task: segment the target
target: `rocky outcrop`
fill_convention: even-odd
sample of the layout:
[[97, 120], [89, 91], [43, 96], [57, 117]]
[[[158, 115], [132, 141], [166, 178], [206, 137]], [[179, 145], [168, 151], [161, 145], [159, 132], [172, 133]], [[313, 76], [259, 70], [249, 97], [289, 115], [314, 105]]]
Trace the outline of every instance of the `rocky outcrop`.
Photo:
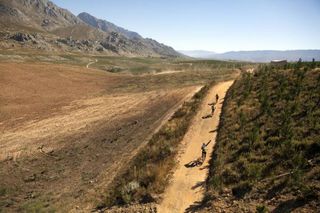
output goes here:
[[115, 52], [120, 52], [123, 50], [127, 52], [131, 52], [134, 53], [139, 52], [143, 52], [145, 56], [151, 55], [156, 55], [170, 57], [177, 57], [182, 56], [172, 48], [160, 43], [152, 39], [144, 38], [137, 33], [130, 31], [124, 29], [104, 20], [99, 19], [87, 13], [80, 13], [78, 16], [81, 20], [91, 26], [101, 30], [110, 34], [107, 38], [109, 45], [103, 45], [106, 49], [110, 49]]
[[143, 37], [138, 34], [138, 33], [131, 31], [125, 29], [121, 27], [119, 27], [112, 23], [105, 20], [98, 19], [95, 17], [87, 13], [83, 12], [78, 15], [78, 19], [79, 18], [84, 22], [88, 24], [93, 27], [97, 28], [105, 32], [110, 32], [108, 33], [115, 32], [119, 33], [121, 34], [129, 39], [133, 39], [136, 38], [140, 39]]
[[34, 35], [33, 37], [32, 35], [18, 32], [18, 33], [15, 34], [10, 37], [12, 39], [19, 42], [26, 42], [32, 40], [30, 41], [35, 41]]
[[4, 14], [12, 16], [18, 16], [18, 12], [19, 13], [17, 9], [9, 7], [6, 5], [2, 3], [0, 3], [0, 14]]

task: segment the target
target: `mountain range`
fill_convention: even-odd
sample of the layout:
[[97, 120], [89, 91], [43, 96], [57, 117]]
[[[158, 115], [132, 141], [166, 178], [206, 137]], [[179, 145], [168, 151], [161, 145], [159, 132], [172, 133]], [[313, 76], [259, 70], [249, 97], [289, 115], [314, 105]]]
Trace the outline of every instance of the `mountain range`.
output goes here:
[[301, 58], [304, 61], [311, 61], [314, 59], [320, 62], [320, 50], [289, 50], [283, 51], [271, 50], [249, 51], [234, 51], [222, 53], [217, 53], [209, 51], [196, 50], [194, 51], [179, 51], [183, 54], [191, 57], [198, 58], [208, 59], [227, 60], [245, 61], [256, 62], [269, 62], [272, 60], [278, 60], [297, 61]]
[[144, 38], [137, 33], [127, 30], [107, 21], [98, 19], [87, 13], [81, 13], [77, 16], [65, 9], [59, 7], [52, 2], [47, 0], [0, 0], [0, 49], [19, 48], [31, 48], [49, 51], [56, 51], [98, 53], [111, 55], [165, 57], [180, 57], [182, 55], [170, 47], [148, 38]]
[[177, 52], [173, 48], [148, 38], [144, 38], [136, 32], [130, 31], [107, 21], [99, 19], [85, 12], [81, 13], [77, 16], [65, 9], [59, 7], [52, 2], [47, 0], [0, 0], [0, 49], [33, 49], [41, 51], [74, 52], [113, 55], [153, 57], [182, 57], [185, 55], [196, 58], [261, 62], [268, 62], [272, 60], [276, 60], [285, 59], [289, 61], [296, 61], [300, 58], [305, 61], [311, 61], [313, 58], [318, 61], [320, 60], [320, 50], [299, 50], [277, 51], [272, 50], [250, 51], [235, 51], [223, 53], [217, 53], [209, 51], [198, 50], [194, 51], [183, 51]]

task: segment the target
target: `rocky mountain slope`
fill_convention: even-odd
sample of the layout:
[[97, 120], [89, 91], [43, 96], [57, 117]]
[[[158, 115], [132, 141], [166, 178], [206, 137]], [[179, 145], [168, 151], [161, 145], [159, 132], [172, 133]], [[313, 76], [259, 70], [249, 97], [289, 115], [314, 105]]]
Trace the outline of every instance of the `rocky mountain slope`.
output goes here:
[[83, 12], [78, 15], [78, 17], [79, 19], [91, 26], [99, 29], [103, 31], [111, 33], [112, 32], [117, 32], [121, 34], [130, 39], [134, 39], [135, 38], [140, 39], [143, 37], [138, 34], [138, 33], [131, 31], [125, 29], [121, 27], [119, 27], [112, 23], [105, 20], [98, 19], [95, 17], [85, 12]]
[[78, 18], [68, 11], [60, 8], [51, 2], [46, 0], [0, 0], [0, 6], [1, 24], [5, 26], [5, 25], [14, 24], [13, 28], [21, 27], [25, 27], [34, 28], [40, 30], [48, 30], [48, 31], [63, 27], [71, 26], [76, 24], [80, 24], [81, 22]]
[[154, 51], [155, 52], [160, 55], [168, 55], [168, 54], [173, 56], [177, 54], [176, 53], [174, 49], [163, 44], [161, 44], [154, 40], [150, 39], [144, 39], [142, 36], [135, 32], [133, 32], [117, 26], [105, 20], [98, 19], [95, 17], [87, 13], [83, 12], [78, 15], [79, 19], [80, 19], [87, 24], [93, 27], [103, 31], [107, 33], [111, 33], [112, 36], [119, 37], [124, 41], [129, 40], [130, 44], [131, 43], [130, 47], [132, 47], [140, 49], [146, 52], [150, 50]]
[[37, 49], [49, 51], [72, 51], [113, 55], [138, 56], [169, 57], [174, 57], [181, 56], [174, 49], [150, 39], [144, 39], [137, 33], [126, 30], [107, 21], [99, 20], [92, 16], [86, 13], [79, 14], [80, 19], [67, 10], [59, 7], [53, 3], [47, 0], [0, 0], [0, 49], [18, 48]]

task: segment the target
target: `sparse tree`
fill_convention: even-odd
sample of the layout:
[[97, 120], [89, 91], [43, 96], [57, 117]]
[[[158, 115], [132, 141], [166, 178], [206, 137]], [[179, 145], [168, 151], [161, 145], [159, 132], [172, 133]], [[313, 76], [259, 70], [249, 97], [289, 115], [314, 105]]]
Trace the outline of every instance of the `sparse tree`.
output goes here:
[[316, 66], [315, 59], [314, 58], [312, 60], [311, 67], [313, 70]]

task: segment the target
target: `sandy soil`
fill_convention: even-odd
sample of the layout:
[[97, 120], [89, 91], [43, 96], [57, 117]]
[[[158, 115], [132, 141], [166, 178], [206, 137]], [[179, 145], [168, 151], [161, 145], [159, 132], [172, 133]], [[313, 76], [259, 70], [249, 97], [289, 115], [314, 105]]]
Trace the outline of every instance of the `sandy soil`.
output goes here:
[[[202, 104], [198, 112], [182, 142], [182, 149], [179, 158], [179, 163], [178, 167], [174, 173], [170, 184], [163, 196], [164, 199], [158, 207], [158, 211], [161, 213], [168, 213], [193, 212], [193, 206], [202, 200], [204, 192], [203, 186], [205, 182], [208, 171], [208, 162], [215, 144], [216, 133], [215, 131], [218, 126], [220, 117], [221, 109], [224, 97], [228, 88], [232, 85], [233, 81], [229, 81], [227, 82], [223, 82], [218, 84], [212, 88]], [[213, 140], [208, 147], [207, 157], [205, 161], [201, 166], [187, 167], [185, 165], [200, 158], [201, 154], [201, 147], [202, 143], [206, 143], [210, 140]], [[207, 103], [215, 102], [215, 94], [219, 94], [220, 98], [217, 105], [213, 118], [202, 119], [202, 117], [210, 114], [211, 110]]]

